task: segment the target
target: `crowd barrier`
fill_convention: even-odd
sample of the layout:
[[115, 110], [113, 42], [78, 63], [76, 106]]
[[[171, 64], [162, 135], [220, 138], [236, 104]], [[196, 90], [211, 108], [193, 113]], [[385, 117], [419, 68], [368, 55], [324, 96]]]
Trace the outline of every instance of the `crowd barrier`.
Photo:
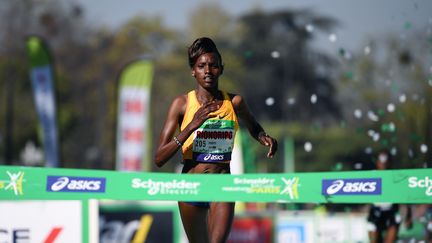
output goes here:
[[216, 201], [272, 202], [291, 203], [373, 203], [380, 202], [403, 203], [432, 203], [432, 169], [412, 169], [377, 171], [373, 170], [367, 171], [320, 172], [312, 173], [283, 173], [228, 175], [214, 174], [185, 174], [161, 173], [124, 172], [105, 170], [91, 170], [37, 167], [0, 166], [0, 200], [75, 200], [96, 199], [131, 200]]

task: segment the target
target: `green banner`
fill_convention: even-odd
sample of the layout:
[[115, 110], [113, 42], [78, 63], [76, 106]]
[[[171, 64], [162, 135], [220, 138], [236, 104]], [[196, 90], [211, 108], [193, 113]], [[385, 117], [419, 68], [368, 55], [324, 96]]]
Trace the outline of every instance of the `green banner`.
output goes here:
[[154, 70], [154, 66], [152, 62], [147, 60], [137, 60], [126, 66], [122, 72], [119, 81], [118, 121], [117, 138], [116, 169], [122, 171], [150, 171], [151, 165], [151, 144], [150, 103], [151, 87]]
[[27, 40], [26, 45], [30, 63], [32, 67], [37, 67], [49, 65], [51, 64], [51, 59], [48, 48], [47, 48], [46, 44], [40, 37], [36, 36], [30, 36]]
[[27, 52], [31, 66], [29, 71], [33, 90], [35, 107], [38, 115], [41, 132], [41, 139], [44, 147], [45, 165], [48, 167], [58, 167], [59, 161], [57, 121], [55, 95], [53, 67], [48, 46], [42, 39], [37, 36], [30, 36], [26, 42]]
[[212, 174], [185, 174], [126, 172], [95, 170], [63, 169], [31, 167], [0, 166], [0, 200], [34, 200], [101, 199], [124, 200], [161, 200], [184, 201], [232, 201], [265, 202], [310, 203], [368, 203], [381, 202], [404, 203], [432, 203], [432, 169], [415, 169], [399, 170], [302, 173], [260, 174], [228, 175]]

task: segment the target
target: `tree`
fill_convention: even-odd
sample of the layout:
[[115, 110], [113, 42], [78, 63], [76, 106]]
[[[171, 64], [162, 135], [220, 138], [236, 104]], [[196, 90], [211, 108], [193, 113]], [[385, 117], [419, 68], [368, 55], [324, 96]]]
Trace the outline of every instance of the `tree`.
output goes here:
[[395, 164], [396, 168], [430, 167], [432, 134], [431, 116], [432, 104], [431, 98], [432, 86], [431, 77], [428, 73], [428, 55], [424, 50], [430, 46], [430, 37], [424, 35], [421, 30], [410, 30], [411, 34], [405, 39], [398, 38], [395, 34], [383, 37], [377, 37], [369, 41], [364, 50], [356, 52], [351, 60], [340, 59], [343, 67], [338, 89], [340, 94], [346, 94], [339, 97], [341, 102], [345, 104], [343, 111], [351, 128], [361, 131], [358, 135], [366, 137], [370, 140], [369, 150], [370, 154], [381, 148], [386, 148], [396, 157]]
[[32, 97], [31, 87], [29, 79], [28, 64], [25, 49], [25, 40], [28, 35], [33, 34], [37, 34], [46, 38], [50, 38], [51, 43], [54, 47], [63, 41], [69, 39], [65, 34], [77, 33], [75, 30], [76, 23], [80, 18], [80, 9], [73, 5], [64, 6], [63, 2], [53, 1], [46, 1], [42, 3], [38, 3], [31, 1], [19, 0], [21, 1], [1, 1], [0, 27], [4, 30], [0, 35], [0, 74], [3, 80], [1, 88], [5, 98], [4, 106], [0, 107], [0, 111], [5, 119], [0, 120], [1, 134], [5, 134], [4, 144], [0, 142], [0, 150], [4, 153], [5, 164], [18, 163], [20, 150], [28, 140], [38, 140], [36, 132], [37, 120]]
[[[36, 129], [37, 119], [34, 108], [30, 83], [28, 76], [28, 66], [25, 51], [24, 37], [29, 34], [36, 34], [43, 37], [51, 48], [55, 64], [58, 117], [61, 148], [61, 161], [63, 167], [89, 168], [101, 168], [110, 169], [114, 168], [117, 101], [117, 78], [122, 68], [129, 62], [140, 57], [144, 54], [162, 55], [166, 53], [166, 48], [174, 37], [174, 32], [162, 26], [159, 18], [148, 19], [143, 17], [137, 17], [132, 19], [118, 30], [95, 29], [83, 20], [84, 11], [78, 6], [65, 1], [49, 1], [37, 2], [22, 0], [2, 2], [2, 13], [0, 23], [7, 31], [0, 35], [0, 76], [6, 80], [13, 78], [11, 82], [5, 84], [1, 83], [2, 93], [14, 94], [12, 109], [2, 106], [0, 112], [14, 121], [0, 120], [0, 134], [6, 134], [7, 138], [3, 141], [11, 141], [9, 147], [0, 143], [0, 150], [4, 153], [11, 151], [11, 155], [3, 156], [19, 163], [19, 153], [29, 139], [37, 140]], [[13, 133], [5, 133], [10, 130], [7, 124], [13, 124]]]
[[337, 22], [329, 17], [318, 16], [312, 12], [305, 10], [296, 11], [282, 10], [270, 13], [257, 11], [242, 16], [240, 20], [245, 29], [245, 34], [238, 45], [237, 54], [243, 57], [247, 70], [246, 78], [242, 82], [245, 91], [254, 109], [258, 111], [258, 117], [281, 121], [331, 121], [340, 116], [340, 109], [334, 98], [335, 91], [329, 75], [318, 70], [332, 69], [332, 59], [326, 55], [315, 52], [308, 44], [313, 39], [313, 32], [308, 31], [308, 26], [313, 26], [318, 29], [330, 30]]

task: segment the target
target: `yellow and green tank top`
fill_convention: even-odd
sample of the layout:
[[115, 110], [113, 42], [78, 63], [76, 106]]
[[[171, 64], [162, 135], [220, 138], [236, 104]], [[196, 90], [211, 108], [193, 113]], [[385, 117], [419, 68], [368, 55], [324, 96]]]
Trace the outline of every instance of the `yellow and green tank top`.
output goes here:
[[[212, 113], [217, 116], [207, 120], [196, 130], [190, 135], [183, 145], [182, 149], [183, 155], [183, 160], [190, 160], [207, 163], [229, 163], [231, 160], [231, 154], [233, 149], [235, 134], [238, 128], [238, 120], [236, 115], [230, 98], [227, 93], [222, 91], [223, 97], [223, 102], [219, 110]], [[195, 90], [191, 90], [187, 95], [187, 105], [183, 120], [180, 128], [181, 132], [192, 120], [195, 113], [199, 109], [200, 105], [197, 99]]]

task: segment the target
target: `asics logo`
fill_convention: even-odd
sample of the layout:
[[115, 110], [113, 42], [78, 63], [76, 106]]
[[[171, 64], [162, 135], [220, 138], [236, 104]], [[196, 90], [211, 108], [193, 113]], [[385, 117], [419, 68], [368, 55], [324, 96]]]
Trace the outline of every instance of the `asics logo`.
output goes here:
[[322, 195], [347, 195], [349, 194], [354, 195], [356, 194], [361, 195], [370, 195], [368, 194], [377, 195], [381, 194], [381, 178], [360, 178], [358, 179], [339, 179], [333, 180], [323, 179]]
[[217, 160], [218, 161], [222, 161], [224, 159], [224, 155], [216, 155], [208, 154], [202, 159], [205, 161], [209, 161], [209, 160], [213, 161]]
[[74, 191], [87, 192], [105, 192], [105, 185], [106, 181], [105, 178], [95, 178], [81, 177], [59, 176], [48, 176], [47, 181], [47, 191], [56, 192], [70, 192]]

